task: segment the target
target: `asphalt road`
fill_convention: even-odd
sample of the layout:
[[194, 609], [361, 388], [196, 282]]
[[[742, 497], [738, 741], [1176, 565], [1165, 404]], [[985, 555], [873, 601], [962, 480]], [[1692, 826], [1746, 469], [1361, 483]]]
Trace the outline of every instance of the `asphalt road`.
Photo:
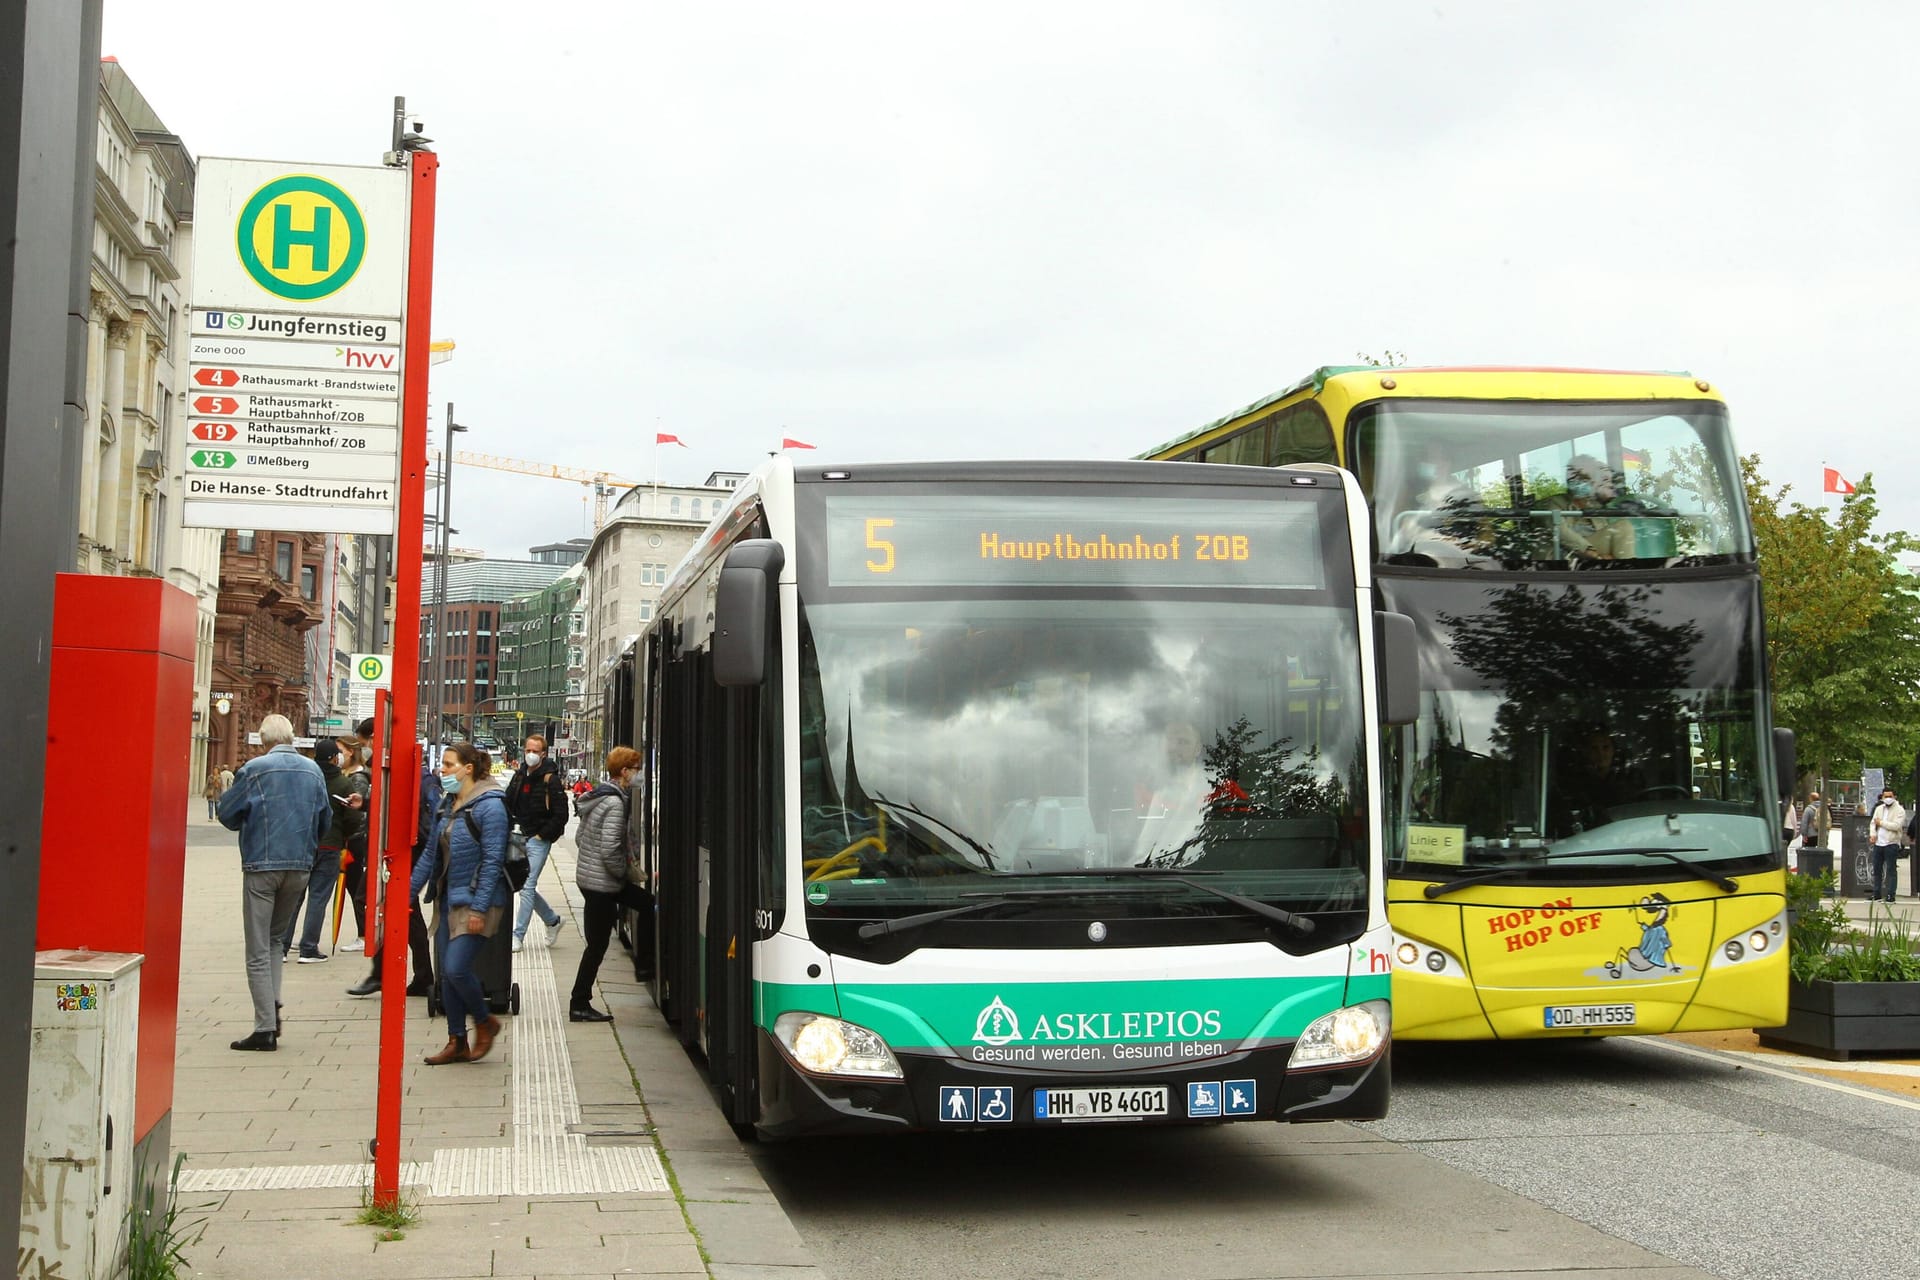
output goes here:
[[1574, 1271], [1584, 1280], [1607, 1278], [1920, 1277], [1920, 1248], [1903, 1225], [1920, 1160], [1920, 1105], [1790, 1072], [1775, 1076], [1732, 1057], [1650, 1042], [1618, 1040], [1557, 1047], [1398, 1048], [1395, 1114], [1378, 1125], [1233, 1125], [1201, 1130], [1097, 1129], [761, 1146], [754, 1158], [822, 1269], [831, 1277], [1296, 1277], [1529, 1276]]

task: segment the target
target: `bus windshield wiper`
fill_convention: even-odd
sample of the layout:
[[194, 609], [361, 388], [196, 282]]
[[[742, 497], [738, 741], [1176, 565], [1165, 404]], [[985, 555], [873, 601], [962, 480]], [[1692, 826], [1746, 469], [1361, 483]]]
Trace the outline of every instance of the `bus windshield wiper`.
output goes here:
[[1249, 912], [1277, 922], [1303, 935], [1312, 933], [1316, 925], [1312, 919], [1254, 899], [1206, 884], [1191, 878], [1196, 875], [1219, 875], [1218, 871], [1207, 870], [1195, 871], [1172, 867], [1132, 866], [1115, 868], [1088, 868], [1074, 869], [1050, 874], [1096, 877], [1154, 877], [1185, 885], [1230, 902]]
[[1655, 847], [1622, 847], [1613, 849], [1583, 851], [1555, 856], [1550, 855], [1540, 860], [1489, 868], [1458, 877], [1450, 881], [1426, 886], [1423, 894], [1429, 901], [1460, 889], [1537, 870], [1553, 862], [1578, 858], [1618, 856], [1656, 856], [1681, 866], [1727, 892], [1738, 890], [1738, 883], [1700, 864], [1679, 856], [1683, 853], [1709, 852], [1706, 848], [1691, 847], [1677, 850]]
[[963, 831], [921, 809], [883, 796], [876, 792], [868, 791], [868, 799], [903, 813], [918, 817], [941, 828], [980, 855], [989, 870], [995, 868], [995, 856], [990, 849]]
[[869, 922], [858, 927], [855, 934], [862, 940], [869, 941], [914, 930], [952, 918], [1010, 905], [1026, 905], [1061, 897], [1086, 897], [1087, 889], [1029, 889], [990, 894], [961, 895], [975, 899], [960, 905], [923, 912], [903, 917]]
[[1679, 856], [1686, 853], [1702, 853], [1710, 851], [1703, 847], [1690, 847], [1675, 849], [1656, 847], [1624, 847], [1612, 849], [1585, 850], [1560, 856], [1565, 859], [1633, 855], [1658, 857], [1691, 871], [1701, 879], [1711, 882], [1729, 894], [1736, 891], [1740, 887], [1737, 881], [1698, 862]]

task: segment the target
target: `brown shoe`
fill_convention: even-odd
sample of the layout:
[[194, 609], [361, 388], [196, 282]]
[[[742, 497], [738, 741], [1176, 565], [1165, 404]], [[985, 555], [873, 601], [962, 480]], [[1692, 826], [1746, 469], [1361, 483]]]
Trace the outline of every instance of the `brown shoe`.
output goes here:
[[450, 1037], [445, 1047], [438, 1053], [424, 1058], [426, 1065], [435, 1066], [472, 1061], [477, 1056], [470, 1052], [466, 1037]]
[[473, 1030], [473, 1046], [467, 1060], [472, 1061], [479, 1061], [487, 1055], [494, 1041], [503, 1029], [503, 1025], [497, 1017], [489, 1015], [487, 1021], [476, 1025]]

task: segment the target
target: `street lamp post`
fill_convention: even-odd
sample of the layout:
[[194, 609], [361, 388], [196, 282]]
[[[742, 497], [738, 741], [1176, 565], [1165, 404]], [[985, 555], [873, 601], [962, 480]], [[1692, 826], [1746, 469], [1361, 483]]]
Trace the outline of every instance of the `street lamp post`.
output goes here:
[[434, 685], [432, 693], [433, 718], [430, 737], [437, 742], [445, 742], [445, 687], [447, 675], [447, 616], [448, 558], [450, 554], [451, 472], [453, 461], [451, 439], [452, 434], [466, 432], [467, 428], [454, 422], [454, 403], [448, 402], [445, 415], [436, 526], [437, 544], [435, 583], [436, 614], [434, 629]]

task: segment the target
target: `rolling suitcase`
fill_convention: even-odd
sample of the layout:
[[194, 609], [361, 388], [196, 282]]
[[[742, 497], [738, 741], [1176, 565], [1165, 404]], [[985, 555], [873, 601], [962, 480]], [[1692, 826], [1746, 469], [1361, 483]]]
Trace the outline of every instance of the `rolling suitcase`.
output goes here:
[[[474, 971], [480, 981], [489, 1012], [517, 1016], [520, 1010], [520, 994], [518, 984], [512, 979], [512, 916], [510, 906], [496, 934], [487, 940], [475, 960]], [[443, 1017], [445, 1009], [439, 976], [444, 962], [442, 936], [436, 928], [433, 937], [434, 960], [436, 979], [427, 997], [429, 1017]]]

